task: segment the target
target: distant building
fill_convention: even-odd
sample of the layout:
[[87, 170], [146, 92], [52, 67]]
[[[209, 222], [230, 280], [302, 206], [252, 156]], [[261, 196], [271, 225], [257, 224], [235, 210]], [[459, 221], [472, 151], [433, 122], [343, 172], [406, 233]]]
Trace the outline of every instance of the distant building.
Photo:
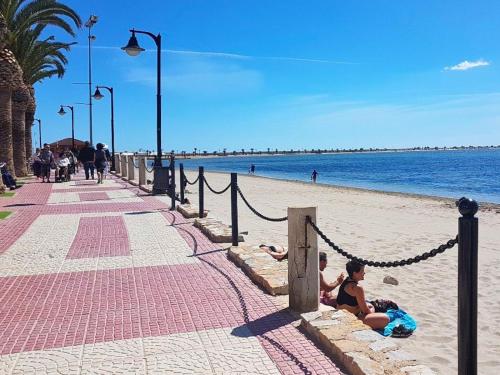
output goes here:
[[[66, 138], [50, 143], [50, 146], [51, 150], [59, 152], [63, 150], [64, 150], [65, 147], [70, 147], [68, 148], [72, 149], [72, 138]], [[74, 142], [75, 146], [76, 149], [79, 150], [84, 147], [84, 141], [79, 140], [75, 138]]]

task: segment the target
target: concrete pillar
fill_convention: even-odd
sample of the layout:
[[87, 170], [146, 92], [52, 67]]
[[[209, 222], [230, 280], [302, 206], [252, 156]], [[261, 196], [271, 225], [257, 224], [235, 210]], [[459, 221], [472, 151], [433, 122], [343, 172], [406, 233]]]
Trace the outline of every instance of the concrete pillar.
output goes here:
[[127, 170], [128, 172], [127, 163], [127, 156], [122, 154], [121, 157], [121, 177], [127, 177]]
[[120, 154], [115, 154], [115, 173], [120, 175], [121, 171]]
[[147, 160], [145, 156], [140, 156], [138, 160], [139, 166], [139, 177], [138, 175], [139, 181], [139, 186], [147, 185], [146, 184], [146, 164]]
[[133, 155], [129, 155], [128, 158], [128, 165], [127, 163], [128, 171], [128, 179], [129, 181], [133, 181], [135, 178], [134, 158], [134, 156]]
[[316, 207], [296, 208], [288, 207], [288, 273], [289, 295], [289, 307], [293, 310], [300, 313], [317, 311], [319, 307], [319, 265], [318, 244], [317, 235], [314, 231], [311, 226], [306, 224], [306, 216], [310, 216], [313, 222], [316, 222]]

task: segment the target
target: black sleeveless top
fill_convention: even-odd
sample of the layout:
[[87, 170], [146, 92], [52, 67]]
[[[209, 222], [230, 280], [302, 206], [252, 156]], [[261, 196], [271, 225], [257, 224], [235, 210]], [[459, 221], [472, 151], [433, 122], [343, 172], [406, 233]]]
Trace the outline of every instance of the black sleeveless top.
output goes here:
[[356, 284], [358, 283], [353, 280], [347, 277], [340, 286], [337, 298], [337, 304], [340, 305], [346, 305], [354, 307], [357, 307], [358, 305], [357, 299], [349, 294], [345, 291], [345, 287], [350, 283], [354, 283]]

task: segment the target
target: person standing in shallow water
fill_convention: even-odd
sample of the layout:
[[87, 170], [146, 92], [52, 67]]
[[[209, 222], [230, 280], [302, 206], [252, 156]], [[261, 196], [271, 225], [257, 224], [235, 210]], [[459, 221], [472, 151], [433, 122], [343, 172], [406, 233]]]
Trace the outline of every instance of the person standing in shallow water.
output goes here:
[[253, 164], [251, 164], [249, 171], [250, 174], [254, 174], [255, 172], [255, 165]]
[[316, 183], [317, 178], [318, 174], [318, 172], [314, 169], [311, 175], [311, 179], [313, 183]]

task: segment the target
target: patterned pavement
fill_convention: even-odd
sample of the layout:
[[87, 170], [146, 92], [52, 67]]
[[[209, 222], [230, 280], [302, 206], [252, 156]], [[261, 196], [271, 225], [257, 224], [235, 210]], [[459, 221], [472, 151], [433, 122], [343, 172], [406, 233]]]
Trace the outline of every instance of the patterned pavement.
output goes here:
[[341, 374], [336, 365], [293, 325], [294, 318], [248, 280], [246, 276], [228, 260], [224, 251], [205, 237], [177, 212], [169, 211], [168, 198], [148, 196], [118, 179], [108, 179], [101, 185], [78, 178], [74, 181], [60, 184], [26, 183], [13, 198], [0, 198], [0, 209], [15, 211], [8, 219], [0, 221], [0, 374], [302, 374]]

